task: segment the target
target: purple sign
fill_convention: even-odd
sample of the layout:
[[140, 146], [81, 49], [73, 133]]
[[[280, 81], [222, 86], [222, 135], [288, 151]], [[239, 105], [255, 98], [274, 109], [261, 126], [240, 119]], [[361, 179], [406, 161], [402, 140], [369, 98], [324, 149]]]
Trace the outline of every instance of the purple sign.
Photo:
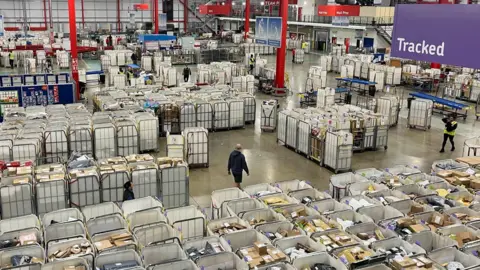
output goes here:
[[395, 12], [391, 51], [391, 56], [394, 57], [446, 64], [478, 69], [480, 68], [480, 62], [479, 39], [476, 34], [472, 34], [471, 29], [477, 28], [480, 24], [480, 5], [462, 5], [434, 4], [416, 5], [406, 4], [395, 6]]

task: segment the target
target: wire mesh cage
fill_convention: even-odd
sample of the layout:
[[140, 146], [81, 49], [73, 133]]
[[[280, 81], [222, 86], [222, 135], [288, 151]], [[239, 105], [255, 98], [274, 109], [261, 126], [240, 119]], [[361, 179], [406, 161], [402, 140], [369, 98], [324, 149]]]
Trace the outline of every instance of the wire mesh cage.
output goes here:
[[358, 213], [352, 210], [342, 210], [344, 211], [340, 211], [334, 212], [328, 215], [328, 218], [335, 221], [340, 225], [343, 230], [345, 230], [349, 227], [353, 226], [356, 224], [371, 222], [373, 222], [373, 220], [369, 217]]
[[[118, 251], [131, 249], [137, 251], [138, 245], [135, 235], [132, 235], [129, 230], [125, 229], [120, 229], [118, 230], [112, 230], [96, 234], [90, 236], [91, 240], [95, 245], [97, 252], [97, 254], [104, 253], [114, 252]], [[124, 237], [121, 243], [115, 244], [104, 245], [102, 241], [106, 241], [110, 242], [112, 237], [117, 237], [119, 236]]]
[[374, 206], [362, 207], [357, 210], [359, 214], [362, 214], [367, 216], [374, 220], [375, 223], [379, 223], [385, 220], [398, 218], [399, 217], [403, 217], [403, 214], [399, 211], [389, 206], [377, 205], [378, 206]]
[[371, 238], [367, 240], [364, 240], [363, 243], [368, 246], [372, 243], [381, 240], [393, 238], [397, 238], [397, 234], [395, 232], [381, 227], [372, 222], [365, 222], [367, 223], [358, 224], [350, 227], [346, 229], [346, 232], [352, 235], [358, 235], [362, 233], [365, 233], [369, 235], [375, 235], [375, 238]]
[[387, 189], [385, 190], [381, 190], [368, 193], [368, 197], [375, 199], [381, 202], [385, 205], [387, 205], [391, 203], [406, 200], [410, 200], [410, 197], [402, 192], [398, 190], [395, 190]]
[[131, 268], [137, 266], [143, 266], [142, 260], [135, 250], [120, 250], [122, 251], [111, 252], [99, 254], [95, 259], [95, 267], [98, 269], [108, 269], [112, 266], [122, 266], [126, 268]]
[[120, 213], [114, 213], [105, 215], [102, 216], [98, 216], [87, 221], [86, 225], [89, 235], [94, 235], [99, 233], [106, 232], [112, 230], [127, 229], [128, 227], [127, 223], [123, 217]]
[[174, 242], [175, 243], [167, 243], [147, 246], [143, 248], [141, 253], [144, 262], [147, 267], [151, 265], [155, 265], [179, 260], [186, 260], [187, 256], [182, 248], [179, 244]]
[[347, 267], [341, 263], [341, 261], [325, 252], [320, 252], [322, 253], [314, 253], [303, 256], [295, 259], [292, 263], [295, 269], [304, 269], [308, 267], [308, 268], [313, 269], [314, 265], [320, 263], [333, 267], [337, 270], [347, 270]]
[[407, 184], [409, 185], [405, 185], [397, 187], [395, 189], [407, 195], [412, 199], [414, 199], [423, 196], [431, 195], [435, 195], [437, 193], [433, 190], [429, 190], [415, 184]]
[[297, 204], [300, 202], [284, 193], [278, 193], [280, 194], [275, 194], [265, 195], [258, 198], [261, 201], [268, 206], [274, 208], [280, 207], [292, 204]]
[[146, 265], [146, 270], [168, 270], [172, 269], [193, 270], [199, 270], [198, 266], [192, 261], [190, 260], [182, 260], [180, 261], [168, 262], [168, 263], [153, 265]]
[[47, 252], [46, 252], [49, 262], [66, 259], [67, 258], [57, 258], [55, 254], [57, 254], [62, 251], [70, 248], [74, 246], [78, 246], [80, 247], [84, 246], [88, 246], [84, 252], [82, 250], [77, 254], [70, 254], [69, 258], [70, 257], [80, 257], [85, 259], [90, 267], [94, 267], [95, 250], [89, 240], [82, 236], [75, 236], [77, 237], [58, 239], [57, 241], [49, 242], [47, 246]]
[[257, 184], [244, 187], [243, 190], [245, 192], [249, 195], [252, 196], [257, 197], [269, 194], [276, 193], [280, 193], [283, 191], [277, 187], [274, 186], [267, 183], [259, 183], [261, 184]]
[[463, 265], [464, 269], [476, 269], [480, 267], [480, 259], [470, 254], [466, 254], [463, 252], [453, 247], [445, 247], [447, 248], [438, 249], [428, 254], [429, 258], [441, 265], [447, 265], [447, 269], [450, 269], [449, 264], [451, 262], [457, 262]]
[[41, 269], [44, 270], [61, 270], [66, 268], [75, 267], [84, 267], [85, 269], [89, 269], [89, 267], [88, 263], [85, 259], [81, 258], [69, 258], [71, 259], [60, 260], [52, 262], [42, 265]]
[[333, 175], [330, 178], [330, 184], [329, 189], [331, 194], [333, 198], [339, 200], [348, 195], [347, 190], [347, 189], [349, 185], [357, 182], [361, 182], [368, 181], [368, 180], [360, 175], [354, 174], [350, 172], [346, 172], [348, 173], [344, 173]]
[[211, 196], [212, 204], [212, 217], [217, 218], [221, 217], [222, 216], [224, 211], [226, 212], [226, 207], [225, 203], [231, 200], [243, 198], [247, 198], [251, 197], [248, 194], [241, 190], [237, 188], [226, 188], [228, 189], [217, 190], [213, 191]]
[[247, 211], [264, 208], [267, 207], [263, 203], [256, 199], [252, 198], [243, 198], [239, 199], [233, 200], [226, 202], [226, 212], [227, 216], [225, 217], [232, 216], [237, 216], [242, 217], [245, 212]]
[[268, 238], [259, 232], [255, 230], [251, 229], [246, 230], [238, 231], [223, 235], [223, 237], [231, 247], [234, 252], [242, 248], [253, 246], [254, 242], [258, 242], [267, 244], [271, 244]]
[[299, 189], [313, 188], [309, 182], [307, 181], [295, 179], [293, 180], [291, 180], [281, 181], [274, 184], [272, 184], [283, 191], [283, 192], [288, 193], [292, 191], [301, 190]]
[[205, 256], [198, 259], [196, 263], [201, 269], [206, 270], [230, 269], [243, 270], [248, 270], [249, 268], [246, 262], [242, 260], [237, 256], [233, 253], [229, 252], [223, 252], [212, 255]]
[[101, 202], [100, 177], [98, 174], [96, 167], [73, 169], [69, 171], [70, 179], [69, 185], [70, 193], [70, 204], [73, 206], [81, 207], [89, 205], [95, 205]]
[[332, 198], [329, 194], [325, 192], [321, 192], [316, 189], [312, 188], [305, 188], [307, 189], [302, 189], [294, 191], [289, 192], [288, 195], [296, 199], [301, 202], [306, 204], [310, 204], [311, 202]]
[[424, 231], [409, 235], [406, 239], [409, 243], [418, 245], [422, 248], [428, 253], [430, 253], [436, 250], [448, 247], [458, 246], [458, 243], [454, 240], [450, 238], [436, 234], [430, 231]]
[[39, 263], [45, 263], [45, 251], [40, 245], [34, 244], [32, 245], [20, 246], [3, 249], [0, 255], [0, 261], [2, 268], [5, 266], [12, 265], [13, 267], [20, 266], [19, 264], [21, 260], [15, 260], [14, 257], [20, 256], [29, 256], [34, 257], [39, 259]]
[[[195, 253], [195, 257], [189, 254], [189, 250], [194, 250], [201, 251], [208, 247], [207, 246], [212, 248], [217, 252], [232, 252], [232, 250], [230, 246], [226, 241], [225, 239], [217, 236], [208, 236], [203, 238], [187, 241], [183, 244], [183, 248], [193, 261], [197, 259], [198, 253]], [[202, 256], [208, 255], [208, 253], [204, 254], [200, 254], [200, 258]]]
[[309, 205], [311, 207], [318, 212], [323, 215], [328, 215], [334, 212], [346, 210], [351, 210], [352, 208], [344, 203], [340, 203], [334, 199], [326, 199], [324, 200], [313, 202]]
[[[251, 227], [249, 223], [242, 219], [236, 216], [231, 217], [223, 218], [211, 220], [207, 223], [207, 229], [208, 235], [214, 236], [212, 235], [220, 236], [224, 234], [225, 233], [229, 233], [228, 229], [227, 231], [223, 230], [226, 226], [224, 225], [236, 224], [240, 226], [244, 229], [250, 229]], [[219, 231], [221, 230], [222, 232]]]
[[189, 205], [189, 170], [187, 164], [179, 164], [175, 167], [161, 168], [159, 172], [160, 194], [164, 207], [169, 208], [180, 207]]
[[433, 208], [427, 205], [423, 205], [412, 200], [408, 199], [404, 200], [398, 201], [396, 201], [389, 204], [389, 206], [396, 209], [402, 213], [406, 216], [411, 215], [415, 212], [412, 212], [412, 208], [420, 209], [422, 210], [415, 210], [417, 211], [424, 212], [433, 211]]
[[43, 227], [45, 228], [53, 224], [66, 222], [71, 221], [79, 220], [83, 222], [84, 221], [84, 217], [80, 210], [76, 208], [69, 208], [67, 209], [63, 209], [50, 212], [43, 215], [42, 219], [41, 219]]
[[465, 224], [469, 223], [473, 221], [477, 221], [479, 216], [478, 212], [474, 210], [464, 206], [458, 206], [447, 209], [444, 210], [444, 213], [448, 215], [456, 221], [456, 223], [465, 223]]
[[105, 202], [99, 204], [86, 206], [81, 209], [81, 211], [85, 217], [85, 221], [87, 222], [91, 219], [102, 216], [112, 214], [123, 214], [121, 209], [120, 208], [117, 203], [111, 202]]
[[394, 248], [402, 247], [408, 254], [426, 254], [426, 251], [418, 245], [414, 244], [411, 244], [408, 242], [399, 238], [394, 237], [392, 238], [386, 239], [373, 242], [371, 245], [372, 250], [373, 250], [379, 253], [383, 250], [384, 251]]
[[164, 243], [179, 242], [178, 237], [178, 232], [169, 225], [159, 223], [161, 224], [150, 224], [135, 228], [133, 232], [139, 244], [142, 248], [146, 246]]
[[138, 227], [150, 224], [163, 223], [167, 224], [167, 219], [162, 210], [162, 208], [158, 207], [155, 207], [151, 208], [138, 211], [132, 213], [127, 216], [128, 223], [131, 229], [133, 230]]
[[[15, 177], [6, 177], [2, 178], [0, 185], [0, 198], [2, 214], [2, 218], [12, 218], [35, 213], [34, 200], [32, 182], [31, 176], [19, 176]], [[17, 185], [17, 180], [19, 182]]]
[[285, 220], [285, 218], [271, 209], [258, 209], [254, 210], [248, 211], [244, 213], [242, 219], [252, 226], [255, 227], [261, 224]]
[[431, 175], [424, 173], [419, 173], [417, 174], [412, 174], [404, 178], [400, 179], [400, 182], [405, 185], [412, 184], [416, 184], [421, 186], [425, 186], [429, 184], [441, 182], [445, 182], [445, 180], [437, 176]]
[[[291, 231], [295, 233], [297, 233], [301, 235], [305, 235], [305, 231], [297, 229], [294, 224], [286, 220], [282, 221], [281, 221], [266, 223], [256, 226], [256, 230], [269, 237], [272, 241], [274, 244], [274, 240], [277, 239], [281, 239], [284, 237], [279, 237], [277, 233], [280, 232], [285, 232]], [[270, 237], [268, 236], [272, 236], [274, 234], [275, 238], [276, 239], [272, 239], [274, 237]]]
[[381, 205], [381, 202], [378, 201], [374, 199], [368, 197], [364, 195], [353, 195], [355, 196], [350, 196], [342, 198], [339, 203], [341, 203], [349, 205], [352, 209], [356, 211], [362, 207]]
[[143, 210], [151, 208], [158, 207], [162, 208], [163, 206], [161, 202], [155, 198], [153, 197], [143, 197], [145, 198], [140, 198], [132, 200], [129, 200], [122, 203], [122, 208], [124, 215], [128, 217], [128, 215], [134, 212]]
[[365, 182], [350, 183], [352, 184], [348, 185], [348, 190], [349, 196], [363, 194], [367, 195], [371, 192], [383, 190], [388, 190], [387, 186], [382, 184], [378, 184], [372, 181], [363, 181]]
[[199, 238], [206, 236], [206, 220], [205, 216], [197, 207], [192, 205], [193, 206], [189, 206], [169, 209], [164, 212], [167, 218], [169, 223], [176, 229], [180, 232], [182, 240], [187, 240]]
[[81, 236], [85, 237], [87, 234], [87, 232], [84, 225], [81, 221], [77, 220], [78, 221], [71, 221], [60, 223], [55, 223], [50, 225], [44, 229], [44, 235], [45, 241], [48, 245], [50, 241], [77, 236]]
[[[286, 253], [290, 262], [294, 261], [296, 257], [297, 258], [308, 254], [309, 253], [313, 253], [322, 252], [326, 251], [326, 247], [324, 245], [317, 242], [305, 235], [299, 235], [301, 236], [296, 236], [279, 239], [275, 242], [275, 246], [281, 250]], [[302, 255], [294, 254], [292, 249], [295, 249], [301, 246], [303, 250], [307, 249], [310, 251]]]
[[391, 174], [395, 176], [404, 177], [406, 177], [413, 174], [421, 173], [421, 172], [418, 168], [407, 165], [396, 165], [396, 166], [385, 168], [384, 171]]

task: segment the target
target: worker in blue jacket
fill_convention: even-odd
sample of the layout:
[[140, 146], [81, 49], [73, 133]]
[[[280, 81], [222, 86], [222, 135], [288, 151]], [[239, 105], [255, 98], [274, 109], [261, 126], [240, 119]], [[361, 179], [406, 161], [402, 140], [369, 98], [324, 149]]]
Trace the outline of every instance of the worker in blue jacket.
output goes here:
[[242, 146], [238, 143], [235, 148], [231, 153], [229, 157], [228, 164], [228, 175], [233, 174], [235, 185], [237, 188], [241, 188], [240, 185], [242, 182], [243, 171], [245, 171], [249, 176], [249, 170], [246, 161], [245, 157], [242, 152]]
[[455, 119], [454, 115], [450, 115], [448, 118], [444, 118], [441, 120], [445, 123], [444, 136], [443, 142], [442, 144], [442, 148], [439, 153], [442, 153], [446, 151], [444, 149], [447, 142], [447, 139], [449, 139], [451, 144], [451, 151], [455, 150], [454, 142], [454, 138], [457, 127], [457, 123]]

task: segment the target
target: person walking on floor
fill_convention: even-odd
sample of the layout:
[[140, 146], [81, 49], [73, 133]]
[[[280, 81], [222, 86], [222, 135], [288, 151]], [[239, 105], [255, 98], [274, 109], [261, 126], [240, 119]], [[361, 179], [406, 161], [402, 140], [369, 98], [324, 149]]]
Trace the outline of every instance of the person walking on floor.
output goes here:
[[124, 184], [124, 190], [125, 188], [123, 195], [123, 201], [131, 200], [135, 199], [135, 198], [133, 190], [133, 182], [131, 181], [129, 181]]
[[253, 54], [251, 54], [249, 60], [250, 74], [254, 75], [253, 74], [254, 65], [255, 63], [255, 59]]
[[9, 56], [9, 62], [12, 70], [14, 67], [14, 59], [15, 59], [13, 51], [10, 51]]
[[184, 67], [183, 72], [184, 82], [188, 82], [189, 80], [190, 74], [191, 76], [191, 71], [189, 67], [187, 66], [185, 66], [185, 69]]
[[446, 152], [445, 151], [444, 149], [447, 142], [447, 139], [450, 140], [451, 146], [451, 151], [455, 150], [454, 142], [454, 138], [457, 127], [457, 123], [455, 120], [455, 116], [451, 115], [447, 117], [449, 118], [444, 118], [441, 120], [445, 123], [444, 136], [442, 147], [440, 153]]
[[238, 143], [235, 148], [231, 153], [229, 157], [228, 164], [228, 175], [233, 174], [234, 181], [237, 188], [241, 188], [240, 185], [242, 182], [243, 171], [245, 171], [249, 176], [249, 170], [246, 161], [245, 157], [242, 152], [242, 146]]

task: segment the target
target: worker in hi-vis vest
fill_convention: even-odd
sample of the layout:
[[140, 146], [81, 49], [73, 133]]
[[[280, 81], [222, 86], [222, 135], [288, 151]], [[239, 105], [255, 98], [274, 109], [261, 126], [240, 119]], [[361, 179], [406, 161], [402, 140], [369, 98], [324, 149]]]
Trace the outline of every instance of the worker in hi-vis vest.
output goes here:
[[447, 117], [449, 118], [444, 118], [441, 120], [445, 123], [444, 136], [444, 137], [441, 150], [440, 151], [442, 154], [445, 150], [444, 149], [447, 142], [447, 139], [449, 139], [451, 144], [451, 151], [455, 151], [454, 140], [455, 132], [457, 128], [457, 123], [455, 120], [454, 114]]
[[15, 59], [13, 51], [10, 51], [9, 56], [9, 60], [11, 68], [12, 70], [14, 67], [14, 59]]
[[304, 50], [305, 50], [307, 46], [307, 42], [305, 41], [303, 41], [302, 44], [301, 48]]

